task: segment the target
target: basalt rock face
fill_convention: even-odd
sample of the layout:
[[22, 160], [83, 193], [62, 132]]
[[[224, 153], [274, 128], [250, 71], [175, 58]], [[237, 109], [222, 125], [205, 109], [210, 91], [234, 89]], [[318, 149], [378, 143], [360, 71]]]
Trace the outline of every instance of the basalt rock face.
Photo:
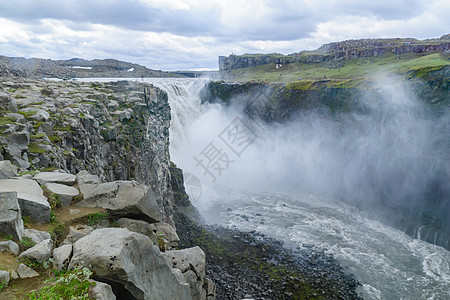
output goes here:
[[[19, 167], [19, 171], [51, 169], [61, 169], [72, 174], [85, 170], [98, 176], [101, 181], [134, 180], [150, 188], [160, 209], [161, 221], [174, 225], [171, 219], [172, 211], [173, 195], [170, 189], [169, 127], [170, 123], [170, 110], [166, 93], [148, 84], [123, 81], [108, 83], [90, 83], [20, 80], [0, 82], [0, 90], [6, 100], [1, 103], [0, 130], [0, 159], [9, 160]], [[11, 111], [11, 102], [17, 103], [18, 111]]]

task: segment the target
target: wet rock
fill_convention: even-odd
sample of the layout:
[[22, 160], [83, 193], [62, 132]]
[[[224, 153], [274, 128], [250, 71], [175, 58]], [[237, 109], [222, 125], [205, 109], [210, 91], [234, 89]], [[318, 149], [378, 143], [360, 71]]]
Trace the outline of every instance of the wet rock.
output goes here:
[[24, 229], [23, 224], [21, 211], [17, 197], [17, 192], [0, 192], [0, 231], [4, 236], [11, 235], [15, 239], [22, 240], [23, 233]]
[[120, 287], [126, 290], [138, 299], [150, 299], [154, 300], [161, 299], [191, 299], [188, 284], [180, 281], [170, 266], [157, 247], [153, 245], [149, 238], [143, 235], [119, 228], [107, 228], [95, 230], [87, 236], [82, 238], [76, 242], [73, 247], [73, 256], [70, 263], [69, 268], [77, 264], [92, 268], [99, 280], [113, 282]]
[[51, 256], [51, 254], [53, 247], [53, 242], [51, 239], [47, 239], [34, 246], [23, 252], [19, 255], [19, 258], [27, 258], [34, 259], [37, 261], [41, 263], [48, 260]]

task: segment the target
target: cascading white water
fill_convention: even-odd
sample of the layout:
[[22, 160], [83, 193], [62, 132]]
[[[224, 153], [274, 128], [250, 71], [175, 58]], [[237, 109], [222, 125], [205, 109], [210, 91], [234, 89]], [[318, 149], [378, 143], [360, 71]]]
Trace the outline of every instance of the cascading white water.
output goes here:
[[[348, 155], [360, 154], [365, 160], [364, 151], [377, 151], [377, 143], [391, 151], [388, 155], [395, 156], [401, 152], [414, 158], [415, 152], [407, 151], [410, 143], [400, 144], [400, 149], [388, 148], [390, 139], [406, 134], [403, 130], [397, 136], [387, 131], [404, 126], [409, 115], [398, 115], [393, 120], [380, 115], [381, 123], [396, 122], [375, 129], [377, 140], [373, 140], [373, 136], [358, 135], [356, 131], [351, 139], [363, 146], [352, 152], [352, 145], [343, 143], [335, 136], [341, 128], [333, 128], [333, 123], [318, 123], [312, 118], [305, 118], [302, 122], [269, 127], [259, 124], [247, 124], [239, 106], [224, 107], [216, 104], [200, 105], [199, 91], [206, 81], [190, 79], [149, 79], [148, 81], [167, 92], [172, 111], [171, 144], [171, 159], [185, 171], [199, 178], [202, 186], [202, 197], [192, 199], [208, 222], [234, 226], [242, 230], [256, 230], [283, 241], [288, 245], [299, 246], [311, 244], [328, 250], [364, 284], [361, 291], [365, 299], [450, 299], [450, 252], [440, 247], [410, 237], [398, 230], [366, 218], [362, 212], [331, 197], [340, 185], [347, 184], [346, 188], [352, 188], [356, 179], [348, 181], [350, 175], [356, 178], [364, 173], [360, 172], [360, 159], [351, 156], [347, 162], [336, 160]], [[232, 150], [229, 138], [233, 127], [247, 130], [247, 137], [254, 138], [242, 152]], [[212, 155], [214, 149], [219, 158], [224, 153], [221, 172], [213, 168], [208, 171], [198, 161], [207, 154]], [[417, 137], [411, 142], [421, 151], [427, 151], [426, 142], [417, 131], [425, 129], [419, 126], [412, 126], [408, 131], [416, 131]], [[404, 161], [381, 160], [373, 163], [378, 169], [384, 163], [392, 161], [392, 166], [407, 166], [409, 161], [406, 157]], [[392, 106], [405, 105], [414, 111], [414, 103], [390, 103], [378, 103]], [[341, 174], [332, 174], [344, 166], [347, 170], [346, 178], [338, 178]], [[395, 101], [403, 101], [405, 97], [395, 96]], [[368, 127], [360, 127], [359, 131], [372, 130]], [[214, 177], [208, 172], [215, 172]]]
[[[364, 299], [450, 299], [450, 252], [441, 247], [412, 238], [398, 230], [367, 218], [363, 212], [334, 198], [337, 193], [354, 192], [359, 197], [370, 199], [371, 187], [382, 188], [397, 179], [391, 174], [398, 174], [407, 180], [399, 181], [397, 194], [410, 190], [421, 191], [420, 175], [440, 167], [446, 168], [446, 153], [440, 153], [438, 141], [449, 139], [427, 135], [429, 130], [448, 135], [448, 121], [437, 123], [430, 122], [421, 115], [418, 103], [411, 101], [398, 87], [388, 90], [388, 102], [367, 102], [373, 115], [354, 115], [338, 128], [336, 123], [318, 120], [314, 115], [306, 116], [300, 121], [287, 124], [269, 126], [258, 123], [247, 123], [239, 105], [224, 106], [216, 104], [200, 105], [199, 91], [208, 81], [201, 79], [142, 79], [166, 91], [172, 111], [171, 136], [171, 159], [188, 174], [199, 179], [194, 188], [203, 192], [190, 197], [208, 222], [237, 227], [241, 230], [255, 230], [285, 242], [287, 246], [315, 245], [331, 253], [363, 283], [361, 290]], [[216, 180], [199, 164], [198, 160], [214, 153], [223, 158], [221, 164], [228, 163], [223, 170], [211, 169]], [[237, 148], [230, 138], [243, 129], [247, 132], [240, 141], [245, 147]], [[376, 185], [363, 177], [376, 174]]]

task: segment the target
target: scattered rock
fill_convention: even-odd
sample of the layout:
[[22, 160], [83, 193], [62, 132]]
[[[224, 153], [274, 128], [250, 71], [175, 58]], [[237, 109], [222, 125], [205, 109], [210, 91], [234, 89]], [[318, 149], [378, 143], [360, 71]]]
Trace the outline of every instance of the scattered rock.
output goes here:
[[42, 172], [37, 174], [32, 178], [37, 181], [42, 185], [46, 185], [48, 183], [57, 183], [71, 186], [75, 183], [76, 177], [75, 175], [66, 173], [58, 172]]
[[91, 268], [99, 279], [114, 283], [113, 289], [123, 288], [138, 299], [149, 299], [153, 300], [166, 299], [191, 299], [189, 288], [187, 282], [181, 282], [172, 269], [157, 247], [153, 245], [149, 238], [143, 235], [119, 228], [107, 228], [95, 230], [87, 236], [82, 238], [76, 242], [73, 247], [73, 256], [70, 263], [69, 268], [75, 265], [82, 265]]
[[19, 276], [16, 271], [13, 270], [11, 273], [11, 278], [15, 280], [20, 278], [19, 277]]
[[168, 242], [168, 246], [171, 247], [177, 247], [180, 240], [174, 228], [169, 224], [163, 222], [159, 222], [154, 224], [156, 228], [156, 233], [157, 235], [162, 234], [164, 237]]
[[19, 254], [20, 250], [18, 244], [12, 241], [1, 241], [0, 244], [0, 252], [8, 251], [15, 255], [16, 256]]
[[16, 192], [0, 192], [0, 231], [4, 236], [11, 235], [15, 239], [22, 240], [23, 233], [24, 229], [23, 224], [21, 210], [18, 201]]
[[91, 233], [94, 229], [93, 227], [86, 225], [76, 225], [74, 226], [70, 226], [69, 230], [69, 234], [63, 242], [63, 244], [71, 244], [75, 242], [81, 238]]
[[17, 196], [20, 207], [23, 215], [28, 216], [34, 220], [39, 223], [48, 223], [50, 220], [51, 209], [50, 205], [47, 200], [47, 198], [43, 196], [43, 190], [36, 181], [28, 179], [18, 178], [20, 179], [4, 179], [0, 180], [0, 191], [10, 191], [17, 192]]
[[101, 282], [95, 281], [96, 285], [92, 288], [91, 293], [91, 294], [94, 299], [101, 300], [114, 300], [117, 298], [116, 297], [113, 292], [111, 286], [105, 283]]
[[76, 174], [76, 181], [78, 184], [80, 186], [84, 184], [86, 185], [91, 184], [99, 184], [100, 182], [100, 180], [98, 176], [90, 174], [85, 170], [83, 170]]
[[39, 273], [38, 273], [29, 267], [23, 264], [20, 264], [18, 269], [17, 272], [18, 276], [23, 279], [25, 278], [29, 278], [39, 276]]
[[43, 241], [49, 239], [51, 239], [51, 235], [48, 232], [36, 230], [37, 229], [25, 229], [24, 232], [23, 237], [27, 237], [32, 239], [36, 244], [38, 244]]
[[0, 161], [0, 179], [6, 179], [10, 178], [18, 176], [17, 175], [17, 167], [7, 160], [3, 161]]
[[53, 265], [55, 269], [59, 271], [64, 270], [66, 269], [69, 263], [72, 254], [72, 250], [73, 248], [72, 244], [66, 244], [68, 245], [63, 245], [60, 247], [54, 249], [53, 252]]
[[9, 283], [10, 279], [10, 273], [8, 271], [0, 270], [0, 284], [2, 287], [6, 287]]
[[91, 207], [101, 207], [111, 212], [111, 214], [120, 217], [131, 217], [135, 219], [139, 219], [154, 223], [159, 221], [159, 207], [152, 189], [140, 184], [135, 181], [116, 181], [114, 182], [95, 184], [84, 184], [80, 185], [80, 189], [83, 194], [84, 200], [77, 204], [78, 206]]
[[50, 192], [58, 195], [61, 202], [61, 206], [63, 207], [70, 206], [73, 198], [79, 195], [79, 191], [76, 188], [69, 186], [57, 183], [47, 183], [46, 186], [47, 188]]
[[51, 239], [47, 239], [34, 246], [23, 252], [19, 255], [19, 258], [24, 258], [22, 257], [34, 259], [39, 262], [41, 263], [48, 260], [51, 256], [51, 254], [53, 247], [53, 242]]
[[2, 90], [0, 90], [0, 108], [8, 110], [15, 113], [18, 111], [17, 106], [16, 100], [12, 97], [6, 92]]

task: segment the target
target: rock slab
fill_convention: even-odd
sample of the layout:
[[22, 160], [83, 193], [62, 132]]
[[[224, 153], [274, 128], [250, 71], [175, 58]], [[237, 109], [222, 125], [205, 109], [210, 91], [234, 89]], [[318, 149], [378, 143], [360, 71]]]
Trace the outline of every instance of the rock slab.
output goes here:
[[149, 238], [143, 235], [120, 228], [107, 228], [95, 230], [87, 236], [80, 239], [73, 245], [73, 255], [69, 267], [70, 268], [76, 265], [81, 265], [92, 268], [98, 278], [102, 278], [106, 281], [119, 283], [137, 299], [155, 300], [164, 299], [176, 299], [183, 300], [191, 299], [189, 285], [185, 282], [180, 282], [180, 278], [173, 271], [167, 260], [163, 256], [157, 247], [153, 245]]

